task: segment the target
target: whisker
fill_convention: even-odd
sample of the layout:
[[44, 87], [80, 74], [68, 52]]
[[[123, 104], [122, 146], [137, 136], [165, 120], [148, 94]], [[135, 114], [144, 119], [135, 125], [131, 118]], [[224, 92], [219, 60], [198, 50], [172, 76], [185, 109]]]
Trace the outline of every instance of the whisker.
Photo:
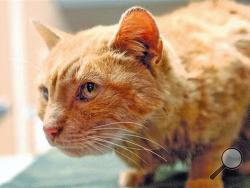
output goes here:
[[141, 127], [146, 128], [145, 125], [134, 122], [126, 121], [122, 122], [115, 122], [104, 124], [97, 126], [98, 127], [103, 127], [112, 125], [127, 124], [136, 125]]
[[67, 138], [67, 140], [65, 141], [57, 141], [57, 139], [55, 143], [58, 144], [74, 144], [75, 142], [80, 140], [81, 138], [81, 141], [87, 141], [88, 139], [88, 137], [83, 138], [81, 137], [80, 137], [76, 139], [74, 138], [75, 139], [71, 138]]
[[92, 130], [89, 130], [83, 133], [73, 133], [69, 134], [73, 137], [68, 136], [63, 139], [70, 140], [71, 140], [71, 141], [76, 139], [79, 140], [77, 139], [82, 139], [84, 137], [86, 140], [88, 137], [89, 136], [92, 134], [95, 134], [96, 132], [97, 131], [90, 129]]
[[91, 153], [91, 151], [95, 151], [95, 150], [100, 152], [103, 153], [105, 152], [101, 151], [98, 147], [97, 149], [97, 146], [94, 145], [93, 142], [89, 141], [89, 142], [83, 144], [87, 146], [86, 147]]
[[[119, 130], [124, 131], [129, 133], [121, 133], [126, 136], [130, 136], [140, 138], [148, 141], [158, 146], [162, 149], [168, 153], [170, 152], [160, 144], [150, 139], [134, 134], [127, 134], [130, 133], [135, 133], [134, 131], [126, 130], [128, 129], [118, 128], [108, 128], [104, 127], [106, 128], [102, 128], [98, 129], [100, 128], [91, 129], [96, 131], [101, 130]], [[109, 136], [114, 136], [112, 135], [111, 135]]]
[[[145, 150], [150, 152], [160, 158], [166, 162], [168, 161], [163, 157], [152, 150], [145, 147], [141, 145], [140, 145], [128, 140], [120, 138], [121, 137], [117, 138], [117, 136], [115, 139], [130, 143], [131, 144], [132, 144], [144, 149]], [[114, 139], [114, 137], [102, 137], [105, 138], [109, 138]], [[97, 135], [96, 137], [98, 137]]]
[[124, 146], [120, 145], [110, 141], [105, 140], [99, 137], [98, 138], [94, 138], [92, 139], [96, 139], [102, 142], [104, 142], [110, 144], [111, 144], [127, 151], [134, 155], [139, 159], [143, 161], [144, 163], [148, 164], [146, 161], [137, 154], [134, 152], [130, 150]]
[[83, 143], [85, 144], [81, 143], [78, 143], [78, 146], [59, 146], [60, 149], [81, 149], [82, 150], [87, 149], [89, 151], [93, 151], [93, 147], [92, 149], [93, 146], [91, 141], [89, 140], [88, 140]]
[[[93, 144], [93, 145], [90, 146], [92, 147], [98, 151], [103, 154], [105, 154], [105, 150], [104, 152], [101, 147], [98, 147], [98, 146]], [[96, 142], [94, 143], [96, 144]]]
[[[129, 136], [144, 139], [142, 140], [146, 140], [158, 146], [162, 149], [168, 153], [170, 152], [166, 149], [160, 144], [152, 140], [138, 135], [125, 133], [120, 133], [125, 136]], [[108, 136], [113, 136], [113, 134], [107, 134], [103, 133]]]
[[[132, 162], [140, 169], [141, 167], [142, 166], [138, 165], [136, 161], [130, 157], [116, 150], [117, 153], [122, 156], [126, 158]], [[105, 147], [109, 149], [109, 150], [113, 150], [114, 149], [110, 147], [105, 145], [106, 144], [99, 143], [101, 142], [96, 142], [96, 144], [98, 144], [102, 146], [103, 147]]]
[[118, 128], [114, 127], [115, 128], [109, 127], [103, 127], [99, 128], [93, 128], [92, 130], [96, 131], [103, 130], [120, 130], [129, 132], [133, 133], [136, 131], [132, 131], [127, 129], [122, 128]]
[[[80, 137], [78, 139], [74, 139], [74, 140], [70, 138], [67, 138], [71, 140], [69, 141], [58, 142], [56, 143], [62, 145], [69, 144], [71, 145], [69, 146], [63, 146], [68, 148], [70, 147], [74, 148], [81, 147], [79, 146], [72, 146], [75, 144], [83, 144], [78, 142], [80, 141], [84, 142], [84, 144], [89, 141], [89, 138], [82, 139], [84, 138]], [[126, 146], [127, 148], [137, 150], [144, 150], [142, 149], [137, 148], [133, 147], [130, 147]], [[63, 148], [61, 145], [60, 148]]]

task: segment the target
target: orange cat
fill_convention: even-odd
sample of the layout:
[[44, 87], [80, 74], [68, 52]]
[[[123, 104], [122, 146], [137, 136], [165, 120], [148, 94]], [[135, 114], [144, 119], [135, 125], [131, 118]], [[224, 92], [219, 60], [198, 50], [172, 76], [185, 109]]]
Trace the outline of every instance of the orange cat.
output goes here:
[[[110, 26], [100, 26], [72, 35], [45, 26], [39, 23], [35, 23], [36, 28], [52, 51], [44, 63], [40, 75], [40, 90], [41, 94], [39, 114], [44, 123], [44, 130], [50, 143], [71, 156], [81, 156], [91, 154], [101, 154], [113, 149], [133, 169], [120, 175], [120, 187], [126, 187], [142, 185], [148, 175], [152, 174], [163, 163], [171, 164], [178, 160], [192, 160], [188, 180], [186, 184], [186, 188], [223, 188], [223, 183], [220, 176], [210, 181], [209, 176], [221, 163], [220, 158], [223, 151], [232, 145], [233, 141], [238, 137], [245, 114], [250, 101], [250, 8], [230, 1], [221, 1], [216, 4], [207, 1], [200, 3], [194, 3], [171, 14], [156, 19], [157, 23], [151, 14], [142, 8], [136, 7], [127, 10], [123, 15], [118, 25]], [[250, 135], [245, 130], [242, 135]]]

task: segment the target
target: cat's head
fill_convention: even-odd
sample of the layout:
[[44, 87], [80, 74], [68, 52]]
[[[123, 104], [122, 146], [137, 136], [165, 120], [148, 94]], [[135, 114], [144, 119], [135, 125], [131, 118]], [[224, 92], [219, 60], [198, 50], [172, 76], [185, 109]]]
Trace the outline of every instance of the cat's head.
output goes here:
[[123, 133], [129, 133], [129, 131], [137, 131], [145, 126], [143, 123], [150, 117], [153, 112], [163, 106], [163, 89], [157, 78], [157, 70], [161, 65], [163, 50], [163, 46], [157, 26], [151, 14], [144, 9], [136, 7], [128, 10], [124, 13], [118, 25], [105, 27], [101, 26], [84, 31], [74, 35], [68, 34], [45, 26], [39, 23], [35, 23], [36, 28], [46, 43], [50, 50], [50, 54], [43, 64], [43, 67], [40, 73], [39, 80], [40, 101], [39, 114], [44, 123], [44, 128], [48, 141], [66, 153], [75, 156], [81, 156], [86, 154], [101, 153], [109, 150], [124, 137]]

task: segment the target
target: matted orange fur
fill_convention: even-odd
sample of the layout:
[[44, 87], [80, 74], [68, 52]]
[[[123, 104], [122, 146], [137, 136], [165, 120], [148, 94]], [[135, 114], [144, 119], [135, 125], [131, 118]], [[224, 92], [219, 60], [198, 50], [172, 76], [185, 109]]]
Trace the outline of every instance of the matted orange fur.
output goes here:
[[[229, 1], [220, 1], [215, 4], [209, 1], [198, 3], [194, 3], [171, 14], [155, 19], [148, 11], [138, 7], [131, 8], [124, 13], [118, 25], [110, 26], [98, 26], [72, 35], [45, 26], [36, 22], [35, 26], [51, 50], [50, 54], [44, 63], [40, 75], [40, 83], [39, 87], [41, 92], [39, 114], [44, 123], [44, 129], [50, 143], [69, 155], [80, 156], [91, 154], [101, 154], [113, 149], [133, 170], [123, 173], [120, 178], [120, 187], [128, 187], [142, 185], [148, 175], [152, 174], [163, 163], [173, 163], [177, 160], [191, 160], [189, 175], [186, 188], [223, 188], [223, 183], [220, 176], [210, 181], [209, 176], [220, 164], [220, 158], [223, 151], [232, 145], [237, 138], [250, 100], [250, 7]], [[246, 126], [241, 134], [249, 137], [249, 130]], [[243, 171], [247, 173], [247, 166], [243, 166]]]

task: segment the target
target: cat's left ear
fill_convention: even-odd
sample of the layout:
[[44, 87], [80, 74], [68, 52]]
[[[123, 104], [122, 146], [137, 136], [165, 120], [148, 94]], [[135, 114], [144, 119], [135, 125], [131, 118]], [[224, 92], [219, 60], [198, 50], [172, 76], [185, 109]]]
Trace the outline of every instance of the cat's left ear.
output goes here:
[[60, 41], [67, 38], [71, 36], [70, 34], [64, 32], [54, 28], [44, 25], [37, 21], [32, 21], [33, 24], [36, 29], [45, 42], [48, 48], [51, 49]]
[[125, 52], [126, 54], [134, 57], [148, 67], [150, 67], [151, 63], [157, 63], [160, 61], [162, 53], [162, 42], [158, 28], [154, 19], [152, 15], [146, 10], [142, 8], [138, 7], [132, 7], [125, 12], [122, 16], [119, 24], [117, 33], [116, 33], [114, 38], [111, 42], [111, 47], [121, 52]]

